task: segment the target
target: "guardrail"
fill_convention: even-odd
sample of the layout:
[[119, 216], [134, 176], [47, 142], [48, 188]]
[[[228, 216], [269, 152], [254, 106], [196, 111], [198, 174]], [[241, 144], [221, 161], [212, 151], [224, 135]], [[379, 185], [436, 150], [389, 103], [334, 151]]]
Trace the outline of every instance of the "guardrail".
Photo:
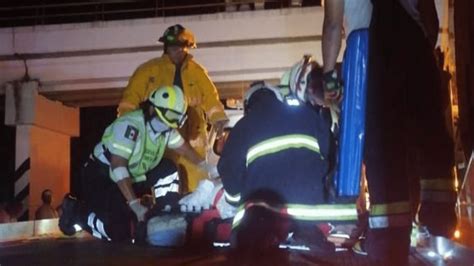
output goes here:
[[189, 0], [182, 0], [178, 1], [168, 0], [119, 0], [81, 1], [75, 0], [78, 2], [60, 3], [49, 3], [45, 1], [41, 4], [36, 4], [36, 1], [29, 1], [25, 2], [21, 5], [17, 3], [0, 3], [0, 27], [31, 26], [38, 25], [72, 23], [128, 19], [190, 15], [246, 10], [263, 9], [274, 9], [298, 6], [316, 6], [321, 4], [321, 0], [209, 0], [205, 1]]

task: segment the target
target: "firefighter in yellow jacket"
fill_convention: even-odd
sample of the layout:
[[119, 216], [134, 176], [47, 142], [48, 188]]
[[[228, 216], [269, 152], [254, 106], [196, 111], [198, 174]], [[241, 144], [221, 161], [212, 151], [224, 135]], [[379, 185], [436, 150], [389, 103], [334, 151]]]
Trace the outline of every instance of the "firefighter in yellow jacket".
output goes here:
[[[152, 90], [158, 87], [175, 85], [183, 89], [189, 107], [187, 112], [188, 120], [180, 131], [183, 136], [201, 156], [205, 156], [208, 146], [208, 122], [219, 137], [223, 127], [228, 120], [224, 112], [224, 108], [219, 99], [216, 87], [210, 79], [204, 67], [197, 63], [189, 53], [189, 49], [197, 46], [192, 32], [178, 24], [168, 28], [158, 40], [164, 44], [164, 52], [161, 57], [152, 59], [139, 66], [135, 71], [124, 91], [121, 101], [118, 108], [119, 115], [136, 109], [141, 101], [146, 100]], [[194, 190], [200, 180], [206, 177], [207, 173], [202, 172], [191, 163], [171, 151], [167, 151], [167, 157], [172, 159], [177, 163], [182, 179], [188, 181], [188, 190]]]

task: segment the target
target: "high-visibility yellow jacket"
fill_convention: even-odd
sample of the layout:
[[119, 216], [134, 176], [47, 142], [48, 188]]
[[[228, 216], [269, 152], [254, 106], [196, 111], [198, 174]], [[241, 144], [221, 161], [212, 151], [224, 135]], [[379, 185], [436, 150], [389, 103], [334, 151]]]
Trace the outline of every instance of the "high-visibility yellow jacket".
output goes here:
[[[223, 106], [219, 100], [217, 89], [210, 79], [205, 68], [193, 60], [192, 55], [188, 54], [181, 68], [181, 77], [184, 94], [189, 105], [187, 113], [188, 117], [186, 124], [179, 130], [182, 135], [200, 155], [205, 156], [207, 149], [207, 121], [211, 124], [228, 119], [225, 114]], [[130, 79], [128, 84], [123, 93], [121, 101], [118, 108], [119, 115], [138, 108], [139, 104], [147, 99], [151, 91], [162, 86], [169, 86], [173, 85], [176, 69], [174, 64], [170, 59], [168, 55], [165, 54], [160, 57], [152, 59], [139, 66]], [[192, 191], [197, 185], [198, 181], [205, 177], [205, 173], [201, 171], [190, 162], [183, 158], [169, 151], [167, 156], [175, 161], [180, 169], [184, 170], [187, 177], [188, 187]]]

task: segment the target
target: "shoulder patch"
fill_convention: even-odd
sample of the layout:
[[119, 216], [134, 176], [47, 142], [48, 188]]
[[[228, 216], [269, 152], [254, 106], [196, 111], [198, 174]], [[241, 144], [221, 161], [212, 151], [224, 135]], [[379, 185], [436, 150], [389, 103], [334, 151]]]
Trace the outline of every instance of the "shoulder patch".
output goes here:
[[138, 129], [132, 126], [128, 125], [126, 130], [125, 133], [124, 137], [133, 141], [137, 141], [136, 140], [138, 136]]

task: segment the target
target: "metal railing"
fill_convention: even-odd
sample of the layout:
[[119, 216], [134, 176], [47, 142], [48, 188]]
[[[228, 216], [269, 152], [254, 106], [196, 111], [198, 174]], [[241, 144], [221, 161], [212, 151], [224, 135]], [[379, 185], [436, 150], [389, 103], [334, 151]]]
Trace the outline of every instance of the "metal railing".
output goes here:
[[273, 9], [284, 8], [294, 6], [311, 6], [320, 5], [321, 0], [209, 0], [205, 1], [191, 0], [104, 0], [99, 1], [89, 0], [61, 3], [52, 3], [52, 0], [47, 1], [43, 0], [41, 4], [37, 4], [38, 1], [30, 0], [25, 2], [21, 5], [12, 3], [0, 3], [0, 27], [30, 26], [39, 25], [73, 23], [129, 19], [204, 14], [232, 11], [237, 11], [244, 8], [247, 10], [260, 9]]

